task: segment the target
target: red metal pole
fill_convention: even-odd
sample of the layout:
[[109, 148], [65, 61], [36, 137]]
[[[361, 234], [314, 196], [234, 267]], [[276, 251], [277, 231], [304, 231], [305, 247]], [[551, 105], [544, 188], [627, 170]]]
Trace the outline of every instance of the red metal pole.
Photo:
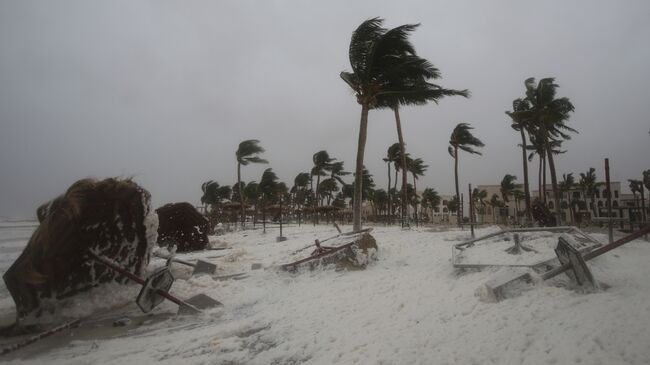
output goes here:
[[[97, 261], [103, 264], [113, 270], [125, 276], [141, 285], [144, 285], [146, 281], [138, 276], [132, 273], [108, 260], [98, 255], [91, 251], [89, 251], [92, 258]], [[179, 299], [172, 295], [168, 292], [158, 289], [156, 289], [155, 293], [180, 306], [184, 306], [192, 309], [198, 312], [202, 312], [199, 309]]]

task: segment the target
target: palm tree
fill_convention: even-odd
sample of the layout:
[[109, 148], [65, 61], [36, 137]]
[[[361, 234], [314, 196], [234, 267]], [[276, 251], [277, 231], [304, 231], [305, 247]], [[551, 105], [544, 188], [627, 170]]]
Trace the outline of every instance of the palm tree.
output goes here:
[[391, 176], [390, 165], [396, 162], [399, 157], [400, 145], [399, 143], [395, 143], [389, 147], [387, 151], [387, 156], [382, 160], [387, 163], [388, 169], [388, 186], [387, 190], [388, 200], [388, 213], [391, 217], [393, 213], [392, 211], [391, 196], [392, 195], [391, 190]]
[[[241, 165], [245, 166], [251, 163], [258, 163], [265, 164], [269, 162], [258, 155], [266, 151], [259, 145], [260, 141], [255, 139], [241, 141], [236, 152], [237, 168], [237, 186], [242, 187], [241, 176]], [[243, 194], [238, 194], [240, 199], [241, 213], [241, 222], [243, 227], [245, 220], [245, 211]]]
[[565, 124], [569, 115], [575, 108], [568, 98], [556, 98], [556, 89], [560, 86], [554, 83], [554, 78], [545, 78], [540, 80], [537, 85], [534, 78], [530, 78], [525, 81], [526, 93], [526, 99], [531, 105], [529, 110], [514, 112], [516, 118], [525, 120], [536, 129], [539, 129], [543, 141], [545, 145], [545, 149], [548, 160], [555, 203], [555, 210], [557, 218], [557, 224], [561, 226], [560, 193], [558, 187], [555, 164], [553, 158], [552, 150], [550, 144], [552, 140], [563, 139], [571, 139], [565, 132], [578, 132]]
[[387, 192], [383, 189], [379, 189], [374, 191], [372, 198], [373, 198], [372, 201], [373, 205], [377, 211], [374, 215], [381, 215], [382, 210], [384, 210], [387, 204], [388, 200], [388, 196]]
[[459, 201], [457, 196], [455, 196], [450, 200], [448, 201], [447, 206], [448, 210], [452, 213], [455, 213], [459, 211]]
[[[540, 200], [546, 203], [546, 196], [545, 192], [546, 182], [546, 148], [543, 137], [539, 131], [535, 131], [533, 134], [529, 134], [531, 144], [527, 146], [527, 150], [532, 151], [528, 157], [528, 161], [531, 162], [536, 154], [539, 158], [539, 169], [538, 173], [539, 195]], [[566, 150], [561, 150], [562, 140], [551, 140], [550, 145], [552, 154], [555, 155], [566, 153]]]
[[515, 175], [506, 174], [502, 180], [500, 186], [500, 192], [504, 203], [509, 203], [509, 196], [514, 194], [516, 187], [514, 182], [517, 179]]
[[530, 194], [528, 172], [528, 167], [526, 155], [527, 146], [525, 132], [530, 128], [526, 122], [526, 119], [518, 117], [514, 112], [521, 112], [530, 109], [530, 104], [527, 100], [519, 99], [513, 100], [513, 112], [506, 111], [506, 114], [512, 119], [512, 123], [511, 127], [520, 133], [522, 141], [521, 145], [522, 149], [522, 154], [524, 178], [524, 188], [526, 208], [526, 214], [528, 222], [532, 222], [532, 215]]
[[499, 208], [504, 207], [504, 202], [500, 200], [497, 194], [493, 194], [489, 202], [490, 207], [491, 206], [493, 214], [493, 220], [495, 224], [498, 224], [495, 212], [496, 208]]
[[[296, 205], [296, 209], [301, 209], [305, 202], [307, 195], [307, 187], [310, 181], [310, 174], [306, 172], [302, 172], [297, 175], [294, 179], [294, 185], [291, 190], [294, 195], [294, 204]], [[301, 220], [301, 215], [299, 211], [298, 216], [298, 222], [300, 226]]]
[[[319, 190], [320, 180], [321, 176], [327, 176], [332, 169], [333, 168], [332, 163], [336, 160], [330, 157], [327, 151], [322, 150], [315, 153], [312, 158], [314, 164], [311, 171], [312, 177], [315, 176], [317, 177], [316, 187], [313, 191], [315, 195], [314, 198], [313, 205], [314, 211], [319, 204], [320, 200]], [[314, 212], [315, 223], [317, 223], [318, 219], [318, 215]]]
[[[449, 143], [448, 152], [454, 159], [454, 163], [456, 198], [460, 203], [460, 195], [458, 177], [458, 151], [459, 149], [467, 152], [471, 154], [476, 154], [481, 155], [480, 151], [475, 151], [474, 147], [483, 147], [484, 145], [479, 139], [472, 135], [470, 130], [473, 129], [468, 123], [459, 123], [454, 129], [451, 135]], [[461, 214], [461, 206], [457, 211], [458, 226], [462, 225]]]
[[416, 56], [413, 47], [408, 41], [409, 34], [415, 29], [415, 25], [404, 25], [391, 30], [387, 30], [381, 27], [383, 20], [379, 18], [373, 18], [363, 22], [352, 34], [349, 49], [349, 56], [352, 72], [341, 72], [340, 76], [350, 87], [355, 92], [357, 101], [361, 106], [361, 113], [355, 173], [355, 191], [353, 201], [353, 227], [355, 231], [361, 229], [361, 207], [363, 184], [361, 177], [363, 173], [363, 163], [367, 132], [368, 114], [369, 110], [387, 105], [378, 101], [389, 94], [394, 98], [408, 97], [413, 94], [411, 86], [406, 87], [395, 82], [406, 78], [416, 66], [421, 69], [421, 60]]
[[435, 210], [437, 211], [439, 204], [440, 206], [441, 198], [440, 196], [435, 189], [431, 188], [427, 188], [423, 191], [422, 198], [422, 205], [424, 206], [428, 206], [431, 210], [433, 216], [433, 211]]
[[[391, 30], [386, 33], [387, 38], [398, 39], [407, 44], [399, 58], [403, 61], [388, 80], [390, 87], [402, 91], [398, 93], [384, 93], [377, 97], [378, 108], [390, 108], [394, 112], [399, 143], [402, 167], [407, 165], [406, 158], [405, 144], [402, 131], [399, 107], [406, 105], [423, 105], [431, 101], [438, 103], [444, 96], [460, 96], [469, 97], [469, 90], [458, 90], [446, 89], [438, 85], [429, 83], [428, 80], [441, 78], [440, 71], [428, 61], [416, 55], [414, 48], [408, 40], [408, 36], [420, 25], [405, 25]], [[402, 169], [402, 206], [403, 218], [406, 217], [407, 195], [406, 187], [407, 181], [407, 171]]]
[[570, 190], [574, 188], [575, 184], [575, 179], [572, 172], [568, 174], [563, 174], [563, 180], [559, 184], [559, 190], [561, 195], [561, 199], [564, 199], [564, 193], [567, 193], [567, 197], [566, 201], [570, 210], [570, 219], [572, 224], [574, 220], [573, 204], [572, 206], [571, 201], [571, 197]]
[[[424, 174], [428, 167], [428, 165], [425, 165], [421, 158], [414, 159], [410, 159], [407, 163], [408, 169], [411, 174], [412, 174], [413, 180], [414, 193], [417, 198], [417, 181], [418, 177], [424, 176]], [[417, 203], [414, 208], [415, 215], [416, 227], [418, 224]]]
[[602, 185], [602, 183], [598, 183], [595, 173], [595, 168], [591, 167], [586, 173], [580, 173], [580, 180], [579, 184], [583, 193], [584, 198], [589, 197], [590, 201], [590, 209], [593, 213], [597, 217], [597, 213], [595, 201], [595, 194], [598, 189], [598, 187]]
[[642, 215], [641, 219], [645, 222], [645, 204], [644, 189], [644, 185], [642, 180], [639, 180], [629, 179], [629, 187], [634, 196], [635, 206], [638, 210], [639, 206], [636, 194], [639, 193], [642, 201]]
[[258, 186], [258, 192], [259, 192], [262, 205], [264, 234], [265, 233], [266, 213], [266, 208], [267, 204], [275, 199], [277, 191], [278, 179], [277, 175], [273, 172], [271, 168], [267, 168], [263, 173]]

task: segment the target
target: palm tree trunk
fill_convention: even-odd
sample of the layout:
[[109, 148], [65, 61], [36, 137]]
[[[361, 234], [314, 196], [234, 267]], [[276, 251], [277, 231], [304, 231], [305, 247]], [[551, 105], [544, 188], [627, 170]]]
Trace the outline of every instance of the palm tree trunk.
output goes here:
[[316, 209], [319, 205], [320, 197], [319, 189], [320, 177], [320, 172], [317, 176], [317, 181], [315, 193], [316, 198], [314, 201], [313, 208], [314, 206], [315, 221], [317, 225], [319, 220], [319, 215], [316, 211]]
[[455, 185], [457, 204], [458, 204], [457, 211], [457, 223], [459, 227], [461, 226], [460, 207], [460, 195], [459, 191], [458, 172], [458, 148], [456, 145], [454, 150], [455, 168]]
[[390, 218], [389, 218], [392, 214], [391, 196], [390, 192], [391, 182], [391, 176], [390, 167], [391, 161], [388, 161], [388, 187], [387, 191], [388, 199], [387, 222], [388, 222]]
[[526, 152], [526, 140], [525, 136], [524, 129], [523, 126], [520, 130], [522, 139], [522, 155], [523, 161], [524, 183], [524, 188], [526, 208], [526, 215], [529, 225], [532, 221], [532, 215], [530, 193], [528, 175], [528, 168]]
[[556, 216], [556, 225], [561, 227], [562, 223], [560, 200], [558, 187], [557, 180], [556, 171], [554, 163], [552, 150], [550, 146], [548, 133], [542, 123], [542, 127], [547, 156], [548, 156], [549, 167], [551, 175], [552, 188], [554, 197], [555, 210]]
[[540, 202], [543, 202], [543, 196], [542, 196], [544, 192], [543, 193], [542, 176], [542, 159], [541, 155], [539, 159], [538, 178], [538, 198]]
[[362, 109], [360, 123], [358, 146], [357, 153], [354, 185], [353, 208], [353, 231], [357, 231], [361, 230], [361, 212], [363, 180], [363, 167], [365, 144], [366, 144], [368, 116], [369, 108], [367, 104], [362, 104]]
[[237, 168], [237, 178], [238, 180], [237, 185], [239, 192], [240, 201], [241, 213], [241, 225], [243, 229], [245, 222], [245, 211], [243, 195], [243, 190], [241, 184], [241, 165], [238, 161]]
[[542, 193], [544, 205], [546, 205], [546, 156], [543, 156], [542, 161], [542, 186], [543, 188]]
[[402, 133], [401, 122], [399, 112], [399, 108], [400, 107], [396, 106], [393, 108], [395, 116], [397, 131], [400, 148], [402, 171], [402, 188], [401, 192], [402, 198], [401, 209], [402, 223], [402, 227], [404, 227], [408, 218], [407, 213], [408, 206], [407, 205], [408, 198], [407, 195], [407, 172], [406, 159], [405, 146]]
[[417, 194], [416, 179], [415, 174], [413, 174], [414, 188], [415, 199], [413, 200], [415, 201], [414, 206], [414, 218], [416, 223], [416, 227], [419, 227], [418, 220], [418, 215]]

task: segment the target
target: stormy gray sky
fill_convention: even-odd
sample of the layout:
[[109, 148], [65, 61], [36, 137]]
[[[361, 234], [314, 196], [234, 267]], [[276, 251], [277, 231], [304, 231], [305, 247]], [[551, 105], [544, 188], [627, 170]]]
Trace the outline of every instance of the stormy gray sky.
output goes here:
[[[242, 139], [260, 138], [271, 167], [289, 184], [297, 173], [310, 169], [312, 153], [324, 149], [353, 169], [361, 108], [338, 74], [349, 67], [347, 51], [351, 32], [365, 19], [381, 15], [389, 28], [406, 23], [422, 23], [412, 38], [419, 54], [433, 62], [442, 71], [442, 86], [472, 91], [472, 99], [443, 99], [440, 104], [403, 109], [402, 117], [408, 152], [430, 165], [417, 187], [434, 187], [443, 194], [453, 192], [453, 163], [446, 150], [452, 127], [460, 121], [470, 122], [486, 145], [483, 157], [461, 155], [460, 172], [462, 185], [498, 183], [506, 172], [522, 177], [519, 139], [504, 113], [523, 92], [526, 77], [557, 77], [559, 96], [568, 96], [577, 108], [569, 123], [581, 132], [565, 145], [569, 152], [557, 159], [558, 173], [579, 172], [595, 166], [602, 178], [602, 158], [611, 158], [612, 179], [627, 180], [650, 168], [650, 124], [647, 111], [650, 80], [650, 3], [646, 1], [390, 1], [50, 1], [0, 0], [0, 215], [33, 215], [37, 205], [62, 193], [75, 180], [85, 177], [131, 176], [152, 193], [154, 205], [175, 201], [199, 202], [201, 182], [212, 178], [225, 185], [236, 181], [234, 152]], [[381, 188], [386, 185], [386, 166], [381, 160], [388, 146], [397, 140], [393, 117], [389, 111], [371, 111], [365, 161]], [[243, 180], [258, 179], [266, 166], [245, 167]], [[531, 178], [536, 181], [537, 163], [531, 165]]]

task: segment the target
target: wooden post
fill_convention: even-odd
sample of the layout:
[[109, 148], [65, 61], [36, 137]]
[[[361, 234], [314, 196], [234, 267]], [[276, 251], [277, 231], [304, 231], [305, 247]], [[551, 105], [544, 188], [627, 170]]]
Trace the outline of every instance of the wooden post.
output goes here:
[[611, 199], [612, 195], [611, 189], [609, 169], [609, 159], [605, 157], [605, 170], [606, 178], [607, 198], [608, 220], [609, 243], [613, 243], [613, 230], [612, 209], [612, 203]]
[[474, 226], [474, 220], [473, 222], [474, 214], [474, 210], [472, 194], [472, 187], [470, 182], [469, 187], [469, 207], [470, 221], [471, 237], [475, 239]]

